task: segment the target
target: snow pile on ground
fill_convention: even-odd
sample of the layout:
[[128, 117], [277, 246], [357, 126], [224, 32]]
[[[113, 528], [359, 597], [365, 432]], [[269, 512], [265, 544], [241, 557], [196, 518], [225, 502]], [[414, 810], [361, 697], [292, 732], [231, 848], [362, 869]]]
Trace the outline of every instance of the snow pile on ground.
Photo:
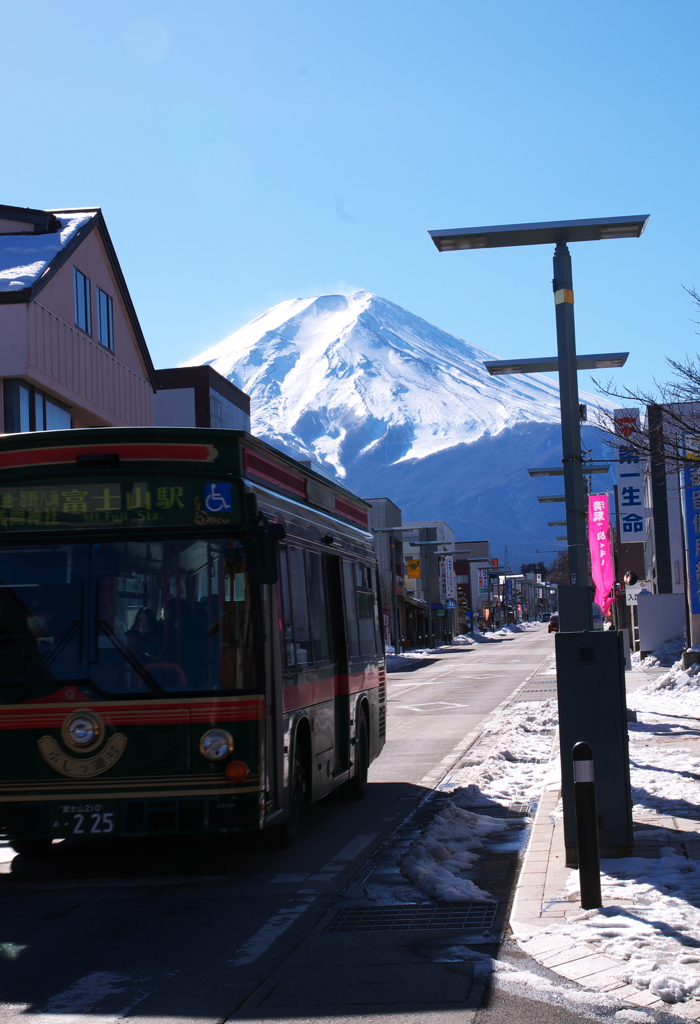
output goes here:
[[[551, 772], [558, 779], [558, 763], [548, 763], [556, 721], [556, 701], [526, 701], [494, 713], [483, 728], [480, 745], [492, 739], [491, 753], [478, 763], [449, 773], [438, 788], [451, 793], [451, 799], [420, 838], [413, 843], [402, 862], [402, 873], [424, 894], [446, 902], [487, 901], [494, 899], [467, 877], [480, 859], [482, 848], [489, 846], [489, 838], [508, 832], [508, 841], [523, 844], [526, 838], [522, 819], [496, 819], [488, 815], [489, 807], [528, 803], [535, 806]], [[474, 808], [483, 809], [483, 814], [476, 813]]]
[[[597, 951], [628, 963], [619, 972], [619, 979], [640, 989], [647, 989], [666, 1003], [678, 1003], [700, 994], [700, 911], [696, 908], [700, 897], [700, 866], [669, 848], [660, 847], [658, 859], [636, 857], [601, 861], [601, 887], [605, 907], [570, 916], [566, 922], [546, 930], [569, 935], [575, 944], [593, 944]], [[568, 886], [570, 892], [578, 893], [578, 872], [572, 872]], [[636, 838], [643, 841], [638, 832]]]
[[492, 639], [493, 634], [485, 634], [478, 630], [473, 630], [466, 636], [474, 643], [490, 643], [494, 642]]
[[[630, 751], [631, 768], [630, 773], [634, 811], [651, 810], [661, 814], [677, 813], [683, 816], [684, 804], [693, 817], [698, 805], [700, 773], [700, 759], [687, 750], [675, 748], [670, 743], [645, 745], [651, 731], [659, 729], [658, 715], [643, 715], [641, 722], [629, 723]], [[678, 722], [668, 723], [667, 736], [686, 733], [687, 726]], [[636, 840], [641, 834], [635, 833]]]
[[640, 661], [638, 652], [633, 656], [633, 660], [645, 668], [668, 667], [673, 666], [685, 649], [685, 639], [682, 634], [671, 639]]
[[410, 651], [404, 651], [399, 655], [387, 653], [385, 661], [387, 671], [399, 671], [403, 668], [414, 666], [416, 661], [421, 661], [439, 652], [442, 648], [426, 648], [414, 649]]
[[402, 861], [401, 869], [404, 876], [426, 895], [450, 903], [477, 902], [491, 902], [493, 897], [479, 887], [464, 874], [479, 861], [479, 850], [483, 847], [485, 838], [509, 829], [514, 822], [481, 815], [463, 809], [451, 800], [431, 823], [420, 838], [414, 842]]
[[469, 634], [461, 634], [454, 637], [452, 641], [452, 646], [467, 646], [471, 645], [476, 642], [473, 637]]
[[[524, 701], [493, 713], [483, 726], [480, 745], [490, 738], [493, 744], [490, 756], [487, 760], [524, 761], [529, 762], [549, 760], [554, 732], [558, 724], [557, 703], [554, 699], [538, 701]], [[453, 773], [453, 778], [459, 778], [458, 773]], [[472, 769], [465, 769], [468, 773]]]
[[628, 706], [638, 711], [687, 717], [700, 717], [700, 664], [693, 665], [684, 670], [681, 662], [677, 661], [668, 672], [630, 694], [628, 701]]

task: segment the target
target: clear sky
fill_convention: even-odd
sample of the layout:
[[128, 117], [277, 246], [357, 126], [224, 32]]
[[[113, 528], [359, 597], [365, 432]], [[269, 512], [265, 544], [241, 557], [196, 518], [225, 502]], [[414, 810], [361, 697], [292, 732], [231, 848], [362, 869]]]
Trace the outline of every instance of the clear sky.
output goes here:
[[696, 351], [694, 307], [681, 285], [700, 287], [699, 5], [696, 0], [431, 0], [118, 0], [40, 0], [23, 4], [0, 2], [2, 33], [0, 202], [40, 208], [101, 205], [157, 367], [176, 364], [195, 355], [281, 299], [364, 287], [501, 356], [549, 354], [555, 347], [549, 246], [438, 254], [425, 232], [432, 228], [649, 213], [652, 219], [643, 238], [572, 245], [579, 351], [630, 350], [631, 359], [615, 378], [641, 388], [666, 375], [663, 358]]

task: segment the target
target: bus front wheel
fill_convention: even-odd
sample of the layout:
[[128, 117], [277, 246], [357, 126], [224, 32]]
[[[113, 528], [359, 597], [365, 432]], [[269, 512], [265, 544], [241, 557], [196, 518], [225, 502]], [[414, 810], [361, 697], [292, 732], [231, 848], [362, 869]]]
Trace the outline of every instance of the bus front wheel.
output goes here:
[[367, 789], [367, 783], [369, 760], [369, 739], [366, 719], [363, 714], [355, 747], [355, 773], [352, 779], [342, 785], [340, 791], [344, 799], [359, 800], [365, 797]]

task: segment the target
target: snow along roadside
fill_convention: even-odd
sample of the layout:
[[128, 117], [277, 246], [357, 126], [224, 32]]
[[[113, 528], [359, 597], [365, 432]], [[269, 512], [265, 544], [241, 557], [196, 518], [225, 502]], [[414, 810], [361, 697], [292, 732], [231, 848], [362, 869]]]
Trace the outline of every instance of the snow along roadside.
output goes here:
[[[691, 716], [700, 715], [700, 666], [684, 671], [678, 662], [668, 673], [629, 695], [628, 704], [638, 710], [638, 722], [629, 724], [633, 817], [638, 826], [634, 842], [646, 856], [601, 860], [604, 909], [581, 912], [578, 902], [578, 872], [563, 868], [559, 836], [553, 836], [561, 818], [560, 806], [545, 792], [522, 871], [510, 924], [523, 949], [546, 967], [587, 987], [632, 1004], [657, 1009], [672, 1006], [676, 1016], [700, 1020], [700, 864], [700, 823], [682, 815], [696, 815], [700, 766], [697, 748], [690, 745], [698, 726]], [[535, 888], [538, 872], [543, 880], [542, 895], [538, 897]], [[549, 865], [544, 856], [546, 835], [550, 835]], [[561, 915], [556, 919], [539, 916], [542, 910]], [[679, 828], [659, 827], [665, 822]]]

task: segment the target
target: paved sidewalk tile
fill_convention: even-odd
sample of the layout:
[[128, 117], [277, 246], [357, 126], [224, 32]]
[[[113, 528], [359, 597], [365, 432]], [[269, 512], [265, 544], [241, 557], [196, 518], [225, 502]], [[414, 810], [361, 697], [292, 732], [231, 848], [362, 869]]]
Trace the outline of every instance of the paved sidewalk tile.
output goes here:
[[586, 944], [584, 945], [571, 945], [567, 948], [552, 954], [539, 958], [541, 963], [545, 966], [551, 968], [590, 956], [596, 950], [591, 946]]
[[553, 954], [554, 950], [560, 950], [570, 945], [570, 938], [558, 935], [544, 933], [529, 940], [521, 943], [522, 948], [529, 954], [538, 959], [541, 963], [541, 957], [549, 952]]

